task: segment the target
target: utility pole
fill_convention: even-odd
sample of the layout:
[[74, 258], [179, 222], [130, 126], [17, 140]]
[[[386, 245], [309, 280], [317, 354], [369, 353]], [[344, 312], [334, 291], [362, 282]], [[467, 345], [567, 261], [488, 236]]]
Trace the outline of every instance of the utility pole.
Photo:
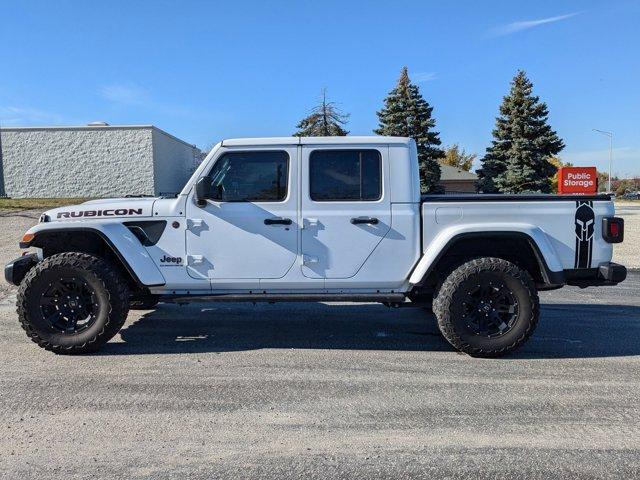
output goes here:
[[593, 129], [594, 131], [606, 136], [609, 138], [609, 162], [608, 183], [608, 187], [607, 192], [611, 192], [612, 165], [612, 144], [613, 132], [606, 131], [595, 129]]

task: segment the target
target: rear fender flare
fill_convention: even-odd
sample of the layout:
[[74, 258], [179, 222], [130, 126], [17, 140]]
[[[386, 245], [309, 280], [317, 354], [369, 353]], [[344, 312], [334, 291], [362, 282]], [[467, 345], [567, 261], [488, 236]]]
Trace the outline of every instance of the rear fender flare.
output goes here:
[[490, 236], [506, 236], [513, 235], [526, 239], [532, 247], [546, 284], [563, 284], [565, 280], [562, 264], [546, 233], [538, 227], [530, 224], [496, 224], [490, 225], [481, 224], [475, 225], [453, 226], [442, 230], [426, 248], [422, 257], [411, 274], [408, 282], [413, 285], [419, 284], [431, 271], [437, 264], [440, 259], [455, 242], [463, 238]]

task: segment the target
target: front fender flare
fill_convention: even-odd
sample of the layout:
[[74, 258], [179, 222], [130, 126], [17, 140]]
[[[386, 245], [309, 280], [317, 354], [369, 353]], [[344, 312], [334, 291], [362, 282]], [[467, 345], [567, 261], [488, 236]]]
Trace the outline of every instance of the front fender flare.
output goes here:
[[95, 222], [53, 222], [38, 224], [28, 230], [26, 234], [34, 234], [34, 238], [25, 244], [21, 242], [21, 248], [27, 248], [37, 241], [39, 235], [44, 233], [67, 232], [93, 232], [101, 237], [119, 259], [133, 279], [142, 286], [148, 287], [165, 285], [166, 281], [159, 269], [145, 248], [130, 230], [121, 223], [115, 222], [101, 223]]
[[528, 240], [536, 254], [545, 282], [549, 284], [564, 284], [564, 277], [563, 266], [546, 233], [538, 227], [530, 224], [478, 224], [476, 225], [463, 225], [453, 226], [443, 229], [426, 248], [422, 257], [411, 274], [408, 282], [413, 285], [419, 284], [425, 276], [429, 274], [438, 261], [457, 240], [469, 236], [514, 235], [523, 236]]

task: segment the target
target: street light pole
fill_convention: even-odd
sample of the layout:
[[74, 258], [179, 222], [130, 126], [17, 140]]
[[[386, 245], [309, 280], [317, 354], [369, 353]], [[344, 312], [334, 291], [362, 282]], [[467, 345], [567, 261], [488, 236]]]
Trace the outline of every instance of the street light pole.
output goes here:
[[612, 165], [612, 144], [613, 132], [599, 130], [597, 129], [593, 129], [594, 131], [604, 135], [608, 137], [609, 139], [609, 162], [608, 183], [608, 187], [606, 191], [611, 192]]

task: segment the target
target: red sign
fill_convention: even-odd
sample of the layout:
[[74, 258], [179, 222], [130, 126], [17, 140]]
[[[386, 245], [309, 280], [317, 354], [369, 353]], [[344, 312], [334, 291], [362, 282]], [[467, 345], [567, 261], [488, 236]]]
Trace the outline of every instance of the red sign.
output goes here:
[[597, 171], [595, 167], [560, 167], [558, 170], [558, 193], [563, 194], [593, 194], [597, 192], [598, 185], [597, 176]]

